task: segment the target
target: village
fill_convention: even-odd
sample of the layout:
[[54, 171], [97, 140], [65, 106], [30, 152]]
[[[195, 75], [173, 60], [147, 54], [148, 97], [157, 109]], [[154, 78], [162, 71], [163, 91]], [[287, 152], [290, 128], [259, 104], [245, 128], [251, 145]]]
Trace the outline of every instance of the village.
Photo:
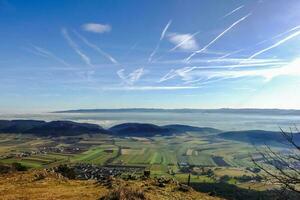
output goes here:
[[112, 177], [119, 177], [123, 175], [125, 177], [132, 179], [136, 176], [145, 174], [145, 167], [135, 166], [110, 165], [106, 166], [99, 166], [91, 164], [83, 163], [79, 164], [77, 164], [71, 167], [74, 171], [75, 174], [75, 178], [78, 179], [85, 180], [92, 179], [100, 181], [106, 180]]
[[15, 158], [25, 158], [34, 155], [44, 154], [45, 155], [49, 153], [57, 153], [74, 154], [79, 153], [83, 151], [84, 150], [79, 147], [66, 147], [60, 146], [62, 147], [43, 146], [45, 147], [41, 147], [36, 150], [27, 151], [13, 152], [8, 153], [8, 154], [3, 155], [2, 154], [0, 158], [4, 159]]

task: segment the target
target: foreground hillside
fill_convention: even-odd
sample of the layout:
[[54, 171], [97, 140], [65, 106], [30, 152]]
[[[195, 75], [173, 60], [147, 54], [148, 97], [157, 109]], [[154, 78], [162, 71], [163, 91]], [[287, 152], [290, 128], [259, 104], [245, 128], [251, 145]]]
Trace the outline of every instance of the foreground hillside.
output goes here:
[[212, 197], [206, 194], [197, 192], [186, 186], [186, 187], [181, 186], [175, 181], [164, 183], [163, 188], [156, 179], [140, 180], [134, 180], [126, 181], [118, 179], [113, 179], [109, 182], [101, 184], [95, 181], [70, 180], [56, 173], [43, 170], [32, 170], [34, 171], [22, 172], [17, 172], [0, 175], [0, 195], [2, 200], [29, 199], [38, 199], [42, 200], [59, 199], [70, 199], [91, 200], [98, 199], [109, 200], [116, 199], [130, 200], [128, 199], [136, 200], [140, 199], [151, 200], [178, 199], [194, 200], [198, 199], [209, 200], [215, 200], [220, 198]]

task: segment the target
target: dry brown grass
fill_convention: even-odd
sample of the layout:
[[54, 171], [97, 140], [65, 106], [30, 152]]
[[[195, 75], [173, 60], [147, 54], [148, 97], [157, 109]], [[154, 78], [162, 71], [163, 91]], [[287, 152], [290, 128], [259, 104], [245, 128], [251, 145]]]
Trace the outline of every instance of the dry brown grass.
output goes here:
[[211, 197], [206, 194], [201, 193], [191, 190], [187, 192], [178, 191], [178, 184], [174, 183], [166, 184], [165, 187], [158, 187], [156, 180], [138, 180], [126, 181], [118, 179], [112, 181], [109, 188], [94, 181], [69, 180], [56, 173], [50, 173], [43, 170], [33, 170], [35, 171], [21, 172], [17, 172], [8, 174], [0, 175], [0, 200], [63, 200], [67, 199], [74, 200], [94, 200], [98, 199], [109, 200], [183, 200], [181, 199], [190, 200], [217, 200], [218, 198]]
[[232, 168], [219, 168], [215, 170], [214, 171], [215, 174], [220, 177], [226, 175], [234, 177], [237, 176], [244, 176], [242, 175], [254, 176], [255, 174], [251, 172], [250, 172], [247, 170], [239, 168], [234, 168], [230, 167]]
[[120, 187], [117, 189], [115, 189], [110, 192], [105, 196], [99, 199], [102, 200], [147, 200], [146, 196], [144, 191], [140, 189], [136, 189], [128, 187]]
[[1, 199], [6, 200], [14, 200], [19, 199], [26, 200], [30, 200], [34, 199], [43, 200], [66, 199], [81, 200], [85, 199], [90, 200], [95, 199], [100, 196], [100, 194], [108, 190], [104, 188], [99, 188], [95, 185], [93, 181], [84, 181], [68, 180], [56, 174], [46, 173], [42, 179], [38, 178], [37, 174], [44, 173], [46, 172], [19, 172], [17, 173], [2, 175], [0, 178], [0, 193]]

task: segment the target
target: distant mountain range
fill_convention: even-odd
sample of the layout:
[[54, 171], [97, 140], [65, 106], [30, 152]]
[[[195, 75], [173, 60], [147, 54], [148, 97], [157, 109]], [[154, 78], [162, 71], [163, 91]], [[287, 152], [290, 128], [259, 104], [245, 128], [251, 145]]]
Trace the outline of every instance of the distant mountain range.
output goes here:
[[108, 130], [112, 132], [114, 135], [123, 136], [136, 136], [151, 137], [157, 135], [169, 135], [173, 134], [172, 130], [164, 127], [158, 126], [153, 124], [137, 123], [124, 123], [112, 127], [109, 129]]
[[180, 113], [215, 113], [236, 114], [254, 114], [275, 115], [300, 115], [300, 110], [288, 109], [250, 109], [252, 108], [246, 109], [232, 109], [228, 108], [214, 109], [171, 109], [139, 108], [124, 108], [120, 109], [82, 109], [74, 110], [56, 111], [52, 113], [121, 113], [119, 112], [128, 113], [136, 113], [134, 112], [141, 113], [141, 112], [148, 113], [157, 113], [161, 112]]
[[[0, 120], [0, 133], [32, 134], [39, 136], [48, 136], [52, 137], [65, 136], [73, 136], [85, 134], [107, 134], [122, 137], [152, 137], [156, 135], [168, 136], [170, 135], [181, 134], [189, 132], [193, 132], [201, 134], [211, 134], [215, 137], [230, 140], [251, 143], [280, 142], [286, 141], [285, 140], [280, 132], [257, 130], [233, 131], [223, 132], [220, 130], [208, 127], [199, 127], [177, 124], [162, 126], [146, 123], [125, 123], [114, 126], [108, 129], [105, 129], [98, 125], [87, 123], [80, 123], [69, 121], [54, 121], [48, 122], [36, 120]], [[294, 138], [296, 142], [300, 142], [300, 134], [295, 134]]]
[[158, 126], [153, 124], [137, 123], [124, 123], [112, 127], [108, 130], [114, 134], [121, 136], [136, 136], [151, 137], [157, 135], [170, 135], [191, 132], [212, 133], [219, 133], [222, 131], [217, 129], [205, 127], [197, 127], [185, 125], [175, 124], [174, 125]]
[[51, 136], [55, 137], [60, 136], [68, 136], [86, 134], [98, 134], [96, 133], [108, 134], [118, 136], [151, 137], [157, 135], [167, 135], [178, 134], [188, 132], [216, 133], [220, 133], [221, 131], [216, 129], [205, 127], [196, 127], [184, 125], [180, 125], [176, 124], [175, 125], [159, 126], [153, 124], [137, 123], [125, 123], [114, 126], [108, 129], [104, 129], [100, 126], [95, 124], [85, 123], [80, 123], [69, 121], [55, 121], [49, 122], [34, 120], [0, 120], [0, 133], [13, 133], [32, 134], [40, 136]]
[[34, 120], [0, 120], [0, 133], [15, 133], [32, 134], [40, 136], [54, 136], [52, 137], [60, 136], [68, 136], [84, 134], [103, 133], [107, 133], [109, 132], [98, 125], [86, 123], [78, 123], [70, 121], [55, 121], [49, 122]]
[[[281, 132], [277, 132], [260, 130], [247, 130], [245, 131], [232, 131], [220, 133], [218, 136], [224, 139], [232, 140], [250, 143], [255, 144], [260, 144], [272, 142], [277, 142], [282, 143], [286, 142], [286, 141]], [[300, 141], [300, 134], [294, 134], [294, 138], [295, 142], [299, 143]]]
[[1, 132], [10, 133], [21, 133], [31, 129], [35, 127], [41, 126], [45, 124], [46, 123], [45, 121], [31, 120], [0, 120], [0, 130]]
[[193, 132], [210, 133], [218, 133], [222, 132], [221, 130], [208, 127], [198, 127], [185, 125], [177, 124], [173, 124], [171, 125], [167, 125], [162, 127], [169, 129], [170, 130], [172, 130], [172, 132], [176, 132], [180, 133], [185, 132]]

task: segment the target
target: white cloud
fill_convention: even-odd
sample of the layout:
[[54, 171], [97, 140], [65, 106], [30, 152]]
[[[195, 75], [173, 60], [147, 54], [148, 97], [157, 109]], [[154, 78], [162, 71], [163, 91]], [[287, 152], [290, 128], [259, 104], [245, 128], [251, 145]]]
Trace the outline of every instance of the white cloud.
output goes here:
[[126, 84], [131, 85], [132, 85], [140, 79], [145, 73], [145, 72], [144, 68], [141, 68], [137, 69], [127, 75], [123, 72], [125, 72], [125, 69], [121, 69], [117, 71], [117, 74]]
[[82, 29], [89, 32], [97, 33], [101, 33], [110, 32], [111, 30], [111, 26], [107, 24], [91, 23], [87, 23], [82, 25]]
[[179, 48], [185, 50], [195, 50], [199, 48], [199, 47], [194, 37], [196, 35], [194, 34], [183, 34], [175, 33], [172, 33], [168, 34], [169, 41], [175, 45], [176, 45], [176, 48]]
[[183, 42], [178, 43], [176, 46], [169, 50], [172, 51], [177, 50], [175, 49], [182, 47], [180, 46], [187, 44], [185, 43], [190, 41], [188, 40], [194, 40], [195, 41], [194, 37], [199, 33], [199, 31], [193, 34], [189, 34], [190, 36], [185, 38], [185, 39], [181, 41]]

